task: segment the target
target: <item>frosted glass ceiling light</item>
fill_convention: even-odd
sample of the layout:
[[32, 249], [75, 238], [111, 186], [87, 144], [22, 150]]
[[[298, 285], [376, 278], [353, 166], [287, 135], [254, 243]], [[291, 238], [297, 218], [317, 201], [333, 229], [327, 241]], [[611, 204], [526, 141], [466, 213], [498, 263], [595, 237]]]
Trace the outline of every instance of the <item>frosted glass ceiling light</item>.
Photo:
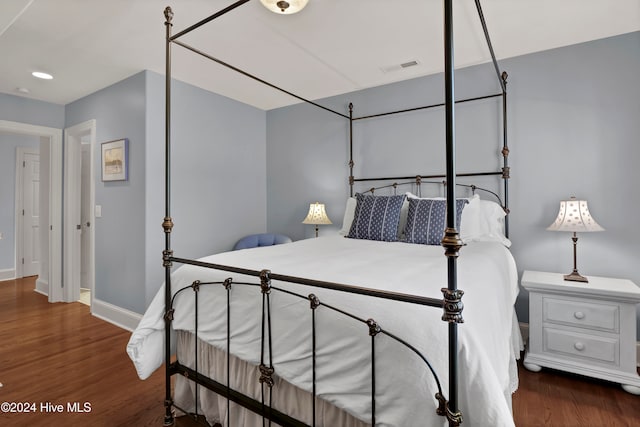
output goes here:
[[302, 10], [307, 4], [309, 0], [291, 0], [287, 1], [281, 0], [261, 0], [261, 2], [266, 8], [275, 13], [280, 14], [293, 14], [298, 12]]

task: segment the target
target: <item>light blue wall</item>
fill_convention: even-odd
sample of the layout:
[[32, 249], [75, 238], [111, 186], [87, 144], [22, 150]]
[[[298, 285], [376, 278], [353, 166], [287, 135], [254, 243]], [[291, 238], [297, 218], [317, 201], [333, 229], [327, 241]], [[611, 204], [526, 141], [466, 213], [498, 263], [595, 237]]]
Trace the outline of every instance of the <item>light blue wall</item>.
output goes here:
[[[96, 118], [96, 139], [97, 143], [94, 167], [95, 189], [95, 203], [102, 206], [102, 217], [95, 220], [95, 298], [126, 309], [140, 312], [144, 309], [145, 209], [145, 147], [146, 143], [145, 126], [145, 73], [142, 72], [67, 105], [65, 126], [69, 127]], [[129, 172], [127, 181], [102, 182], [101, 177], [101, 156], [100, 143], [128, 137]]]
[[[639, 180], [640, 136], [640, 32], [504, 60], [500, 66], [508, 72], [508, 118], [511, 174], [510, 193], [512, 251], [520, 272], [527, 269], [567, 272], [573, 267], [570, 234], [544, 231], [557, 215], [560, 200], [574, 195], [588, 200], [593, 216], [607, 231], [580, 235], [578, 268], [583, 274], [628, 278], [640, 285], [640, 272], [636, 268], [640, 247], [640, 228], [634, 227], [635, 213], [640, 206]], [[297, 105], [269, 111], [267, 115], [268, 230], [288, 233], [295, 238], [310, 237], [313, 230], [300, 224], [306, 213], [308, 203], [316, 200], [326, 203], [328, 213], [335, 225], [322, 228], [326, 232], [340, 228], [348, 189], [348, 128], [344, 120], [307, 105]], [[356, 175], [422, 174], [443, 169], [444, 114], [440, 111], [409, 114], [354, 124]], [[319, 102], [345, 112], [349, 102], [355, 103], [355, 116], [441, 102], [443, 98], [442, 75], [436, 75], [352, 93]], [[483, 101], [478, 105], [463, 104], [456, 108], [459, 171], [483, 170], [499, 157], [498, 144], [488, 158], [476, 145], [491, 146], [491, 140], [500, 138], [500, 103], [495, 101]], [[496, 92], [495, 74], [489, 64], [460, 70], [456, 74], [456, 93], [458, 99]], [[528, 297], [523, 290], [516, 307], [520, 320], [528, 322]], [[364, 152], [364, 146], [371, 148], [370, 155]]]
[[[96, 218], [96, 298], [142, 314], [163, 281], [162, 255], [164, 236], [161, 226], [164, 215], [164, 77], [146, 70], [67, 106], [67, 127], [92, 118], [96, 118], [98, 143], [125, 137], [129, 139], [129, 179], [125, 182], [102, 182], [100, 175], [100, 155], [96, 156], [96, 204], [102, 205], [102, 218]], [[266, 173], [265, 112], [229, 99], [174, 80], [172, 87], [173, 104], [172, 131], [172, 216], [175, 226], [172, 236], [172, 248], [176, 256], [195, 258], [230, 249], [235, 241], [245, 234], [266, 230]]]
[[[196, 258], [231, 249], [236, 241], [246, 234], [266, 231], [266, 112], [250, 106], [175, 80], [172, 85], [172, 167], [171, 216], [174, 222], [171, 245], [176, 257]], [[146, 260], [147, 282], [146, 303], [153, 297], [164, 278], [161, 255], [164, 248], [164, 233], [161, 227], [164, 215], [164, 119], [165, 115], [164, 76], [147, 71], [147, 151], [147, 185], [146, 200], [147, 256]]]
[[65, 111], [64, 106], [17, 96], [0, 93], [0, 119], [4, 120], [59, 129], [64, 128], [65, 118]]
[[[512, 230], [513, 250], [520, 270], [531, 269], [569, 273], [572, 267], [572, 245], [569, 233], [545, 232], [557, 214], [560, 200], [572, 196], [587, 199], [592, 215], [607, 230], [600, 233], [582, 233], [578, 243], [578, 269], [582, 274], [629, 278], [640, 286], [640, 271], [636, 268], [640, 251], [640, 228], [634, 227], [635, 213], [640, 205], [640, 192], [637, 187], [640, 177], [637, 161], [640, 157], [640, 120], [640, 86], [637, 79], [640, 74], [640, 31], [629, 34], [512, 59], [504, 63], [513, 76], [510, 86], [511, 137], [513, 142], [513, 177]], [[524, 294], [517, 307], [523, 321], [528, 318], [528, 300]]]
[[[0, 119], [60, 128], [72, 126], [96, 118], [95, 194], [96, 204], [102, 206], [102, 217], [95, 220], [96, 281], [94, 297], [111, 304], [142, 314], [163, 280], [162, 255], [164, 240], [161, 226], [164, 208], [164, 77], [155, 73], [144, 71], [63, 107], [0, 93]], [[180, 82], [173, 81], [173, 201], [172, 216], [176, 225], [172, 247], [177, 257], [198, 257], [230, 249], [237, 240], [246, 234], [266, 231], [266, 112]], [[100, 143], [125, 137], [129, 139], [129, 179], [124, 182], [101, 182]], [[11, 255], [0, 249], [0, 268], [4, 268], [6, 257], [13, 266], [13, 222], [15, 145], [7, 158], [5, 151], [12, 149], [6, 143], [2, 148], [2, 159], [13, 162], [11, 168], [3, 168], [2, 175], [7, 186], [7, 198], [2, 185], [3, 212], [8, 211], [6, 221], [0, 217], [0, 226], [9, 221], [1, 247], [11, 246]]]
[[[296, 239], [312, 236], [313, 228], [301, 224], [311, 202], [318, 201], [325, 203], [328, 215], [335, 225], [321, 227], [323, 232], [334, 231], [340, 227], [348, 194], [349, 130], [348, 120], [312, 106], [299, 104], [294, 106], [271, 110], [267, 115], [268, 227], [270, 231], [287, 233]], [[445, 172], [444, 108], [437, 108], [353, 122], [354, 176], [358, 178], [425, 175]], [[498, 115], [501, 110], [501, 101], [491, 99], [472, 104], [462, 104], [457, 110], [457, 120], [466, 125], [457, 127], [457, 142], [460, 152], [473, 153], [467, 157], [458, 156], [458, 168], [460, 172], [479, 171], [498, 171], [500, 166], [499, 158], [501, 129]], [[442, 75], [405, 81], [321, 100], [320, 104], [347, 115], [349, 102], [354, 104], [354, 117], [358, 117], [440, 103], [444, 96]], [[464, 98], [499, 93], [499, 85], [491, 68], [475, 67], [458, 72], [458, 98]], [[360, 189], [373, 186], [369, 183], [360, 185]], [[488, 146], [495, 147], [492, 151], [485, 150]], [[468, 82], [482, 82], [474, 86]], [[430, 191], [441, 191], [440, 187]]]
[[38, 148], [40, 144], [40, 138], [35, 136], [13, 134], [0, 132], [0, 233], [2, 233], [2, 238], [0, 241], [0, 270], [11, 269], [15, 269], [15, 221], [16, 151], [17, 147], [27, 147]]

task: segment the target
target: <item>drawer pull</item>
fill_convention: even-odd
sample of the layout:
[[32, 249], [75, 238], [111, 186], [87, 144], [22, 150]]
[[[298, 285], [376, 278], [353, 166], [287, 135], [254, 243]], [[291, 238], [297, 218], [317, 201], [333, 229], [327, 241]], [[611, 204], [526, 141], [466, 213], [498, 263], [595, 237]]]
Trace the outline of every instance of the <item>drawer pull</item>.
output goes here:
[[574, 348], [579, 351], [583, 351], [585, 349], [585, 345], [581, 342], [577, 342], [574, 344]]
[[573, 313], [575, 318], [580, 320], [584, 318], [585, 316], [585, 314], [583, 312], [579, 311]]

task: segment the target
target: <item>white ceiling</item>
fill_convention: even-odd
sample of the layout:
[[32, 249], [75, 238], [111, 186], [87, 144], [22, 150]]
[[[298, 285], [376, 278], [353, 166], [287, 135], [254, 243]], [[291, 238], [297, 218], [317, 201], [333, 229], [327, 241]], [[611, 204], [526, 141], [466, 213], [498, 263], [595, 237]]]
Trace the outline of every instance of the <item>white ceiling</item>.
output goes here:
[[[296, 15], [277, 15], [266, 10], [258, 0], [252, 1], [179, 40], [308, 99], [316, 99], [443, 71], [442, 0], [310, 0], [306, 9]], [[174, 34], [234, 2], [225, 0], [0, 0], [0, 92], [61, 104], [67, 104], [145, 69], [164, 74], [164, 7], [170, 5], [174, 12]], [[482, 4], [496, 54], [499, 59], [640, 30], [640, 0], [483, 0]], [[261, 85], [174, 45], [172, 74], [174, 78], [266, 110], [294, 103], [295, 99]], [[458, 0], [454, 2], [455, 54], [456, 68], [490, 61], [483, 37], [473, 0]], [[54, 74], [54, 80], [44, 81], [30, 76], [35, 69]], [[417, 66], [401, 69], [398, 64], [416, 60]], [[17, 88], [28, 88], [29, 94], [20, 93]]]

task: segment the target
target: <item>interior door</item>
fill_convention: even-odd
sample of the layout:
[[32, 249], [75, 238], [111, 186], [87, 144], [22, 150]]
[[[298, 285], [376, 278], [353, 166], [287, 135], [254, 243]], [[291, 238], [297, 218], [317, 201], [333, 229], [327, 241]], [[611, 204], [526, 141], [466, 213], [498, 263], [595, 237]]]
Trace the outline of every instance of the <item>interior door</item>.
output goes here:
[[90, 289], [90, 272], [91, 232], [92, 222], [90, 193], [91, 191], [91, 152], [90, 154], [91, 147], [90, 143], [82, 143], [81, 148], [82, 159], [81, 164], [81, 212], [81, 280], [80, 284], [81, 288], [85, 288]]
[[64, 301], [69, 302], [77, 301], [80, 297], [81, 268], [81, 236], [82, 232], [80, 200], [81, 188], [81, 140], [71, 135], [65, 130], [64, 177], [65, 181], [64, 188], [64, 241], [63, 245], [64, 263], [63, 273]]
[[64, 130], [65, 140], [64, 183], [64, 236], [63, 240], [64, 270], [63, 274], [65, 286], [63, 300], [67, 302], [79, 301], [80, 295], [80, 288], [84, 287], [89, 289], [93, 298], [95, 284], [94, 251], [94, 216], [93, 212], [94, 198], [94, 185], [92, 167], [93, 151], [95, 144], [96, 120], [89, 120]]
[[40, 267], [40, 239], [39, 218], [40, 212], [39, 208], [40, 168], [39, 154], [35, 151], [23, 152], [22, 172], [23, 176], [23, 196], [22, 194], [23, 208], [22, 212], [23, 218], [22, 226], [23, 255], [22, 260], [24, 277], [38, 275]]

